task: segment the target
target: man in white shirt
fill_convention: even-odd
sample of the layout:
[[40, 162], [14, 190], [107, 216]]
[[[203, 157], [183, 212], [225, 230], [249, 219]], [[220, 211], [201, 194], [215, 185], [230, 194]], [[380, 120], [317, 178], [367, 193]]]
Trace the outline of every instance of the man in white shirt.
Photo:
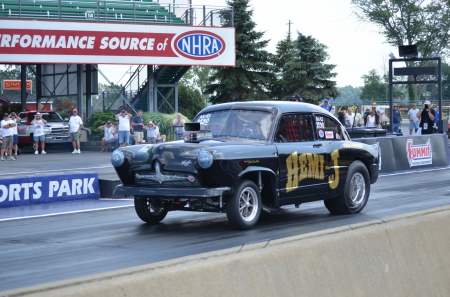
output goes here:
[[111, 121], [108, 120], [106, 124], [99, 127], [100, 130], [104, 130], [104, 136], [102, 139], [102, 150], [99, 152], [104, 152], [108, 151], [108, 147], [114, 149], [115, 145], [115, 138], [116, 130], [114, 126], [112, 125]]
[[348, 110], [345, 121], [346, 121], [346, 127], [348, 124], [348, 127], [353, 127], [354, 120], [354, 116], [355, 116], [351, 108], [348, 108]]
[[9, 114], [5, 113], [1, 122], [2, 132], [2, 146], [0, 151], [1, 157], [1, 161], [4, 161], [4, 156], [5, 150], [8, 154], [8, 159], [12, 161], [13, 161], [17, 160], [12, 156], [13, 134], [13, 128], [17, 125], [9, 118]]
[[377, 107], [377, 103], [375, 102], [373, 102], [372, 105], [372, 111], [373, 109], [375, 113], [376, 127], [381, 128], [382, 128], [382, 120], [384, 112], [382, 108]]
[[41, 147], [42, 149], [41, 154], [46, 154], [45, 149], [45, 143], [44, 126], [47, 122], [44, 118], [43, 120], [41, 113], [39, 113], [39, 112], [35, 114], [35, 118], [31, 121], [31, 123], [34, 127], [33, 139], [35, 144], [35, 152], [34, 154], [38, 155], [39, 142], [41, 143]]
[[412, 107], [408, 112], [408, 116], [409, 122], [410, 120], [409, 127], [410, 135], [413, 135], [413, 129], [415, 134], [419, 127], [419, 120], [417, 116], [418, 111], [416, 103], [414, 103], [413, 102]]
[[128, 145], [130, 136], [130, 121], [132, 117], [132, 115], [124, 110], [123, 109], [120, 113], [115, 116], [116, 118], [119, 122], [119, 147], [123, 147]]
[[182, 114], [178, 112], [177, 117], [175, 120], [174, 119], [172, 125], [176, 127], [174, 129], [175, 131], [175, 140], [183, 140], [184, 134], [184, 128], [185, 122], [182, 118]]
[[68, 133], [70, 136], [74, 150], [71, 154], [79, 154], [81, 153], [80, 148], [80, 140], [79, 142], [80, 135], [80, 131], [83, 126], [83, 122], [81, 118], [81, 117], [78, 116], [78, 110], [74, 108], [72, 112], [74, 114], [70, 117], [68, 125], [69, 125]]

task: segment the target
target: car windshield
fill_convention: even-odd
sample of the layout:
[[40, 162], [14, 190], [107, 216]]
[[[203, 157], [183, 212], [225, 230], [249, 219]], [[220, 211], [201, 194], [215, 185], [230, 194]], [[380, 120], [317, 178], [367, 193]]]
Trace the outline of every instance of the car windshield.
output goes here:
[[57, 113], [53, 113], [47, 114], [48, 113], [43, 113], [42, 116], [43, 119], [47, 121], [47, 123], [63, 122], [63, 119]]
[[193, 121], [201, 123], [201, 129], [211, 131], [214, 137], [242, 137], [251, 139], [266, 140], [268, 137], [270, 130], [272, 121], [271, 120], [272, 116], [269, 112], [246, 110], [221, 110], [197, 115]]

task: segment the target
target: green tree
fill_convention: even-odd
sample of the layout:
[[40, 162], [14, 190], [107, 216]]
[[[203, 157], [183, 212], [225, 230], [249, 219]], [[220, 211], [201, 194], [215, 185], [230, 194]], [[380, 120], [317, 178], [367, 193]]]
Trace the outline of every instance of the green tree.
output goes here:
[[373, 69], [369, 71], [369, 74], [363, 75], [362, 78], [364, 82], [364, 86], [361, 89], [360, 99], [365, 103], [370, 103], [376, 101], [382, 101], [386, 100], [386, 96], [387, 84], [383, 81], [382, 77], [378, 74], [376, 70]]
[[[450, 6], [448, 0], [435, 0], [431, 1], [417, 0], [351, 0], [351, 3], [357, 8], [356, 15], [361, 21], [375, 23], [380, 29], [382, 35], [386, 38], [386, 42], [392, 46], [409, 45], [417, 44], [418, 49], [423, 57], [431, 57], [432, 52], [442, 53], [447, 47], [450, 41]], [[421, 93], [427, 85], [424, 84], [410, 85], [411, 90], [409, 99], [419, 100]], [[427, 64], [427, 62], [408, 61], [406, 66], [411, 66]], [[409, 76], [408, 80], [413, 81], [415, 77]]]
[[206, 106], [204, 99], [203, 99], [199, 90], [186, 85], [181, 82], [178, 87], [179, 107], [179, 112], [188, 118], [191, 119], [202, 109]]
[[273, 55], [271, 59], [272, 63], [275, 67], [275, 76], [271, 88], [271, 97], [275, 99], [280, 99], [285, 98], [289, 95], [286, 90], [283, 89], [282, 71], [285, 64], [292, 60], [293, 60], [294, 43], [293, 43], [290, 32], [287, 35], [286, 39], [282, 40], [276, 44], [276, 51], [275, 55]]
[[[273, 67], [270, 63], [271, 54], [264, 49], [269, 44], [267, 40], [261, 41], [264, 33], [255, 31], [256, 24], [251, 18], [254, 11], [249, 9], [249, 0], [231, 0], [226, 3], [234, 8], [234, 20], [236, 40], [236, 67], [221, 67], [215, 68], [216, 73], [210, 77], [209, 83], [205, 88], [205, 93], [210, 94], [210, 102], [214, 104], [219, 103], [235, 101], [243, 101], [269, 99], [269, 91], [270, 85], [273, 81], [274, 74]], [[226, 22], [230, 22], [228, 15], [224, 15]]]
[[[344, 87], [339, 87], [337, 88], [340, 94], [338, 98], [336, 98], [342, 100], [342, 102], [349, 102], [348, 105], [353, 104], [351, 105], [356, 105], [360, 103], [361, 99], [360, 100], [361, 91], [362, 93], [361, 87], [354, 87], [349, 85]], [[334, 104], [332, 100], [330, 100], [330, 104]]]
[[319, 42], [311, 36], [306, 36], [298, 32], [298, 37], [294, 42], [293, 59], [284, 64], [282, 72], [283, 89], [287, 94], [294, 93], [298, 93], [306, 102], [316, 103], [325, 98], [336, 98], [339, 94], [336, 86], [336, 81], [332, 80], [337, 75], [333, 72], [335, 65], [324, 63], [328, 58], [327, 47]]
[[213, 75], [215, 71], [212, 67], [205, 67], [193, 66], [189, 70], [183, 77], [180, 81], [180, 83], [190, 87], [196, 88], [200, 92], [201, 96], [204, 99], [205, 105], [208, 100], [209, 95], [205, 93], [205, 87], [208, 83], [209, 77]]

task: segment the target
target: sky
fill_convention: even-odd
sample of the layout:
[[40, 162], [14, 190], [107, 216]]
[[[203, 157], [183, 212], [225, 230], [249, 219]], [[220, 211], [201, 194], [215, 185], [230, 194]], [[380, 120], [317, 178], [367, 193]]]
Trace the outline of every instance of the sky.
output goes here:
[[[335, 70], [337, 74], [335, 78], [338, 87], [344, 87], [350, 85], [354, 87], [363, 86], [363, 75], [368, 74], [370, 70], [375, 69], [380, 75], [384, 73], [388, 67], [389, 53], [391, 52], [398, 56], [398, 49], [385, 43], [385, 39], [379, 32], [379, 28], [372, 24], [360, 21], [351, 13], [356, 9], [351, 5], [350, 0], [280, 0], [272, 1], [250, 0], [250, 7], [253, 11], [253, 20], [256, 24], [256, 31], [265, 32], [262, 40], [270, 40], [266, 50], [272, 53], [276, 53], [276, 44], [287, 37], [290, 22], [291, 35], [294, 40], [297, 36], [297, 31], [307, 36], [311, 36], [328, 47], [329, 60], [325, 63], [336, 65]], [[125, 73], [130, 70], [130, 66], [122, 66], [100, 65], [100, 69], [105, 73], [108, 79], [118, 84], [125, 84], [129, 75]], [[226, 0], [192, 0], [192, 5], [211, 5], [226, 6]], [[98, 80], [103, 83], [107, 83], [100, 75]]]

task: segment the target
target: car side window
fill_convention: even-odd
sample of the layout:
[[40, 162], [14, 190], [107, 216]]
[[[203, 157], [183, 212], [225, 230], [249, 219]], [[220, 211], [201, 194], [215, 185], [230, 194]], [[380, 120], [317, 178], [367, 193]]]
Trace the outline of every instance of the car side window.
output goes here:
[[338, 122], [331, 118], [326, 115], [320, 114], [316, 114], [312, 117], [314, 117], [316, 128], [316, 137], [320, 140], [340, 140], [344, 139], [344, 138], [342, 134], [341, 126]]
[[310, 141], [314, 140], [314, 135], [312, 123], [312, 119], [310, 115], [302, 114], [290, 114], [286, 115], [283, 115], [278, 122], [276, 131], [274, 137], [274, 142], [278, 143], [289, 142], [301, 142]]

